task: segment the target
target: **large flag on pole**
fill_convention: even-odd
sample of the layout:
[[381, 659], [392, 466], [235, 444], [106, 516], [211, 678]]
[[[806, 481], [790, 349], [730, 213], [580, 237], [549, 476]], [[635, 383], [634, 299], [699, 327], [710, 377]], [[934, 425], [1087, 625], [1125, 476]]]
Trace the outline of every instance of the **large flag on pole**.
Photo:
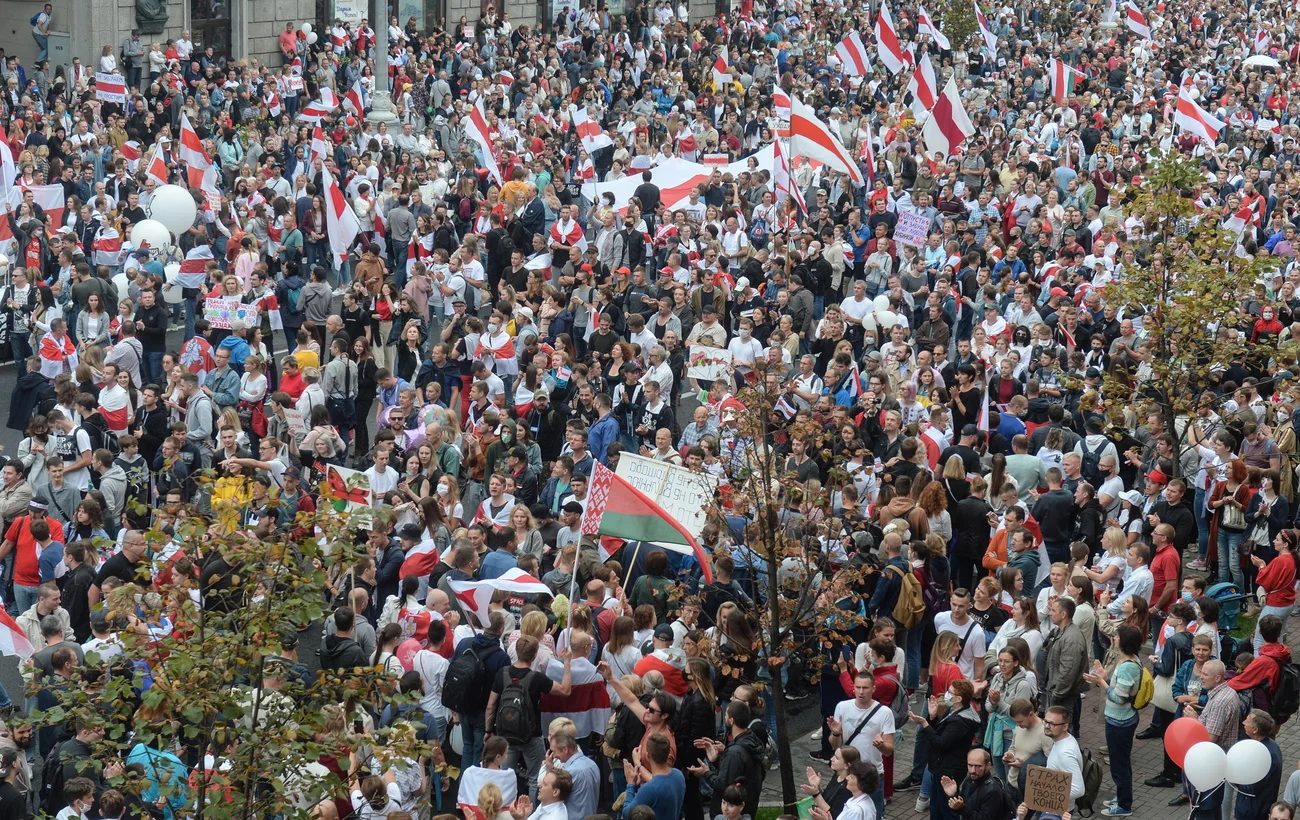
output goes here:
[[1135, 33], [1148, 40], [1152, 40], [1152, 33], [1147, 20], [1143, 12], [1138, 8], [1136, 4], [1130, 0], [1126, 5], [1125, 22], [1128, 28]]
[[603, 148], [614, 145], [613, 139], [601, 129], [599, 123], [590, 117], [585, 106], [579, 107], [575, 105], [571, 110], [570, 115], [573, 126], [580, 139], [583, 149], [590, 155]]
[[945, 158], [953, 156], [967, 138], [974, 134], [976, 130], [963, 108], [955, 79], [950, 77], [922, 129], [923, 136], [928, 150], [942, 153]]
[[988, 50], [995, 55], [997, 50], [998, 37], [989, 24], [977, 1], [978, 0], [974, 0], [975, 15], [980, 33]]
[[353, 241], [360, 232], [360, 225], [355, 213], [327, 169], [323, 167], [322, 172], [324, 188], [328, 238], [337, 268], [346, 257]]
[[479, 148], [482, 155], [483, 166], [496, 181], [498, 185], [504, 185], [504, 180], [498, 165], [492, 152], [490, 129], [486, 120], [486, 115], [481, 98], [468, 108], [464, 123], [466, 133]]
[[928, 52], [923, 54], [914, 71], [908, 85], [908, 90], [912, 96], [912, 101], [909, 106], [919, 121], [936, 104], [938, 92], [937, 79]]
[[581, 521], [581, 532], [585, 535], [600, 535], [620, 537], [625, 539], [652, 542], [683, 554], [694, 555], [701, 566], [705, 583], [712, 583], [710, 558], [698, 541], [682, 524], [670, 516], [664, 509], [627, 481], [602, 464], [597, 463], [592, 471], [587, 505]]
[[917, 13], [918, 21], [918, 28], [920, 33], [929, 34], [940, 48], [945, 51], [951, 50], [951, 45], [949, 39], [944, 35], [923, 6], [918, 5]]
[[892, 74], [899, 74], [910, 61], [898, 38], [897, 31], [886, 1], [882, 0], [879, 12], [876, 19], [874, 30], [880, 60]]
[[851, 76], [868, 76], [871, 72], [871, 64], [866, 47], [857, 31], [851, 31], [837, 46], [834, 52], [835, 56], [841, 61], [844, 74]]
[[860, 169], [838, 138], [818, 118], [814, 110], [800, 101], [795, 95], [791, 95], [791, 134], [789, 148], [791, 155], [804, 157], [820, 162], [832, 170], [845, 174], [857, 185], [865, 184], [865, 179]]
[[320, 89], [320, 99], [311, 101], [304, 106], [296, 118], [300, 121], [318, 123], [326, 116], [334, 112], [339, 106], [338, 98], [330, 88], [326, 87]]
[[1185, 86], [1180, 90], [1174, 115], [1174, 123], [1188, 132], [1196, 135], [1212, 144], [1216, 141], [1219, 133], [1223, 128], [1225, 123], [1201, 107], [1191, 98], [1188, 88]]
[[23, 660], [29, 659], [34, 653], [34, 648], [24, 631], [4, 609], [0, 607], [0, 655], [7, 655], [16, 656]]
[[781, 140], [777, 138], [774, 142], [774, 167], [773, 178], [775, 203], [779, 208], [787, 197], [792, 197], [802, 213], [808, 212], [802, 194], [792, 179], [790, 164]]

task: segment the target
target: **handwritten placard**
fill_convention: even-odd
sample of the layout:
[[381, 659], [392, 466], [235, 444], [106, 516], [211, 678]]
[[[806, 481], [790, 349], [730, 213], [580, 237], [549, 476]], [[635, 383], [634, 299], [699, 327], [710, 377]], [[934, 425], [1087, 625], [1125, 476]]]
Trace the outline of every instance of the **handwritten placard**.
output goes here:
[[207, 298], [204, 304], [204, 317], [209, 323], [212, 328], [231, 329], [233, 321], [240, 320], [249, 328], [258, 325], [258, 309], [256, 305], [241, 303], [238, 299], [216, 298]]
[[725, 349], [707, 347], [700, 345], [693, 345], [688, 348], [688, 366], [686, 375], [689, 378], [713, 381], [724, 377], [730, 372], [732, 361], [731, 353]]
[[294, 408], [282, 408], [289, 432], [294, 438], [305, 437], [308, 431], [306, 420], [302, 412]]
[[894, 232], [894, 239], [898, 244], [916, 248], [924, 247], [927, 238], [930, 221], [923, 215], [908, 211], [899, 213]]
[[1070, 772], [1054, 770], [1035, 765], [1029, 765], [1026, 772], [1026, 788], [1024, 802], [1031, 811], [1039, 811], [1060, 816], [1071, 809], [1071, 786], [1072, 776]]

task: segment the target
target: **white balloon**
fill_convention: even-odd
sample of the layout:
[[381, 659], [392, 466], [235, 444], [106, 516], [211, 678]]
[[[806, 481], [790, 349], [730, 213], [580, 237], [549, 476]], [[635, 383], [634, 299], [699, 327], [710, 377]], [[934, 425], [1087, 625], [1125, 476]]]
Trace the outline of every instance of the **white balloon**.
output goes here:
[[891, 328], [898, 323], [899, 319], [898, 315], [892, 311], [882, 310], [875, 313], [875, 319], [880, 328], [887, 330]]
[[309, 22], [305, 22], [301, 25], [300, 30], [305, 34], [310, 34], [313, 30], [313, 25]]
[[172, 263], [165, 266], [165, 284], [162, 290], [162, 295], [165, 302], [172, 304], [176, 304], [183, 301], [183, 288], [174, 282], [180, 273], [180, 263]]
[[455, 753], [459, 755], [463, 753], [463, 737], [461, 724], [459, 722], [451, 728], [449, 735], [450, 746]]
[[1250, 785], [1263, 780], [1269, 773], [1272, 761], [1269, 750], [1262, 742], [1251, 739], [1242, 739], [1227, 750], [1225, 775], [1228, 782], [1237, 785]]
[[169, 246], [171, 242], [171, 234], [167, 227], [161, 222], [151, 219], [147, 219], [134, 225], [131, 230], [130, 239], [132, 245], [136, 248], [140, 248], [142, 243], [147, 243], [151, 249], [157, 249]]
[[150, 198], [149, 209], [149, 217], [165, 226], [167, 230], [174, 234], [179, 234], [189, 230], [193, 225], [197, 212], [197, 207], [190, 192], [181, 186], [168, 184], [158, 187]]
[[1203, 741], [1194, 745], [1187, 751], [1184, 761], [1183, 770], [1189, 782], [1199, 791], [1203, 793], [1212, 790], [1224, 782], [1227, 768], [1227, 756], [1222, 748], [1210, 741]]
[[890, 306], [888, 295], [880, 294], [873, 299], [873, 306], [876, 311], [887, 311]]
[[308, 33], [306, 38], [309, 45], [315, 45], [318, 41], [318, 34], [314, 32]]
[[125, 273], [120, 273], [112, 277], [112, 284], [117, 288], [119, 301], [129, 298], [129, 280]]

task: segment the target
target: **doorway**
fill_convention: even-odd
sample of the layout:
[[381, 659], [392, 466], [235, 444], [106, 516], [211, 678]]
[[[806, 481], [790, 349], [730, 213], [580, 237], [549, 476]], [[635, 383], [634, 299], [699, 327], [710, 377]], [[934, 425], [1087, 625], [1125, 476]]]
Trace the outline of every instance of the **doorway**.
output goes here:
[[231, 16], [230, 5], [233, 0], [191, 0], [191, 33], [196, 53], [201, 53], [209, 46], [213, 47], [215, 56], [229, 58], [231, 55]]

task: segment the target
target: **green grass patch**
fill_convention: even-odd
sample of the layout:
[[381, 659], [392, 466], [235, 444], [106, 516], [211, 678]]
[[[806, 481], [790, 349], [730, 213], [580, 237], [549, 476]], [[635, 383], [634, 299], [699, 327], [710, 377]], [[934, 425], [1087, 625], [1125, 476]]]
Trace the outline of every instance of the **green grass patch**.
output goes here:
[[1248, 638], [1254, 635], [1258, 616], [1250, 615], [1243, 612], [1238, 616], [1237, 625], [1230, 633], [1234, 638]]

